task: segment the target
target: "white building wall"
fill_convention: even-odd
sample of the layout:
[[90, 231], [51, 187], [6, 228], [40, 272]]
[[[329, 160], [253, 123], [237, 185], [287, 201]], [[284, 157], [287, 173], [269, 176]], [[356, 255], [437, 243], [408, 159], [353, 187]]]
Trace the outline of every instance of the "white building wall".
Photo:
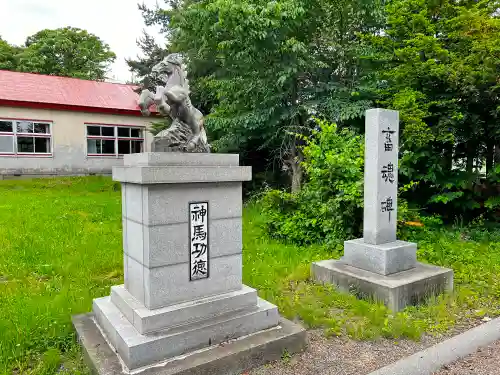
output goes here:
[[110, 174], [113, 166], [119, 166], [123, 164], [123, 158], [111, 156], [87, 156], [86, 123], [94, 123], [118, 125], [131, 125], [144, 127], [144, 151], [150, 151], [153, 137], [147, 129], [153, 119], [144, 117], [54, 110], [7, 107], [0, 107], [0, 119], [44, 120], [52, 122], [52, 157], [31, 155], [27, 156], [0, 156], [0, 179], [8, 175], [36, 175], [53, 174], [66, 175], [95, 173], [100, 174]]

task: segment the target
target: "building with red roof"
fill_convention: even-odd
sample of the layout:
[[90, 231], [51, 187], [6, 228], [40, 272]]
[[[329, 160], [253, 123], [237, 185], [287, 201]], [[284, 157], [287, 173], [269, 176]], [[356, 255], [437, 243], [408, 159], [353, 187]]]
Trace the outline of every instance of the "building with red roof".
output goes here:
[[110, 173], [112, 166], [121, 165], [124, 154], [148, 151], [152, 138], [147, 129], [152, 119], [142, 116], [137, 104], [138, 95], [134, 90], [138, 88], [133, 85], [93, 81], [28, 73], [23, 73], [0, 70], [0, 178], [13, 175], [90, 174]]

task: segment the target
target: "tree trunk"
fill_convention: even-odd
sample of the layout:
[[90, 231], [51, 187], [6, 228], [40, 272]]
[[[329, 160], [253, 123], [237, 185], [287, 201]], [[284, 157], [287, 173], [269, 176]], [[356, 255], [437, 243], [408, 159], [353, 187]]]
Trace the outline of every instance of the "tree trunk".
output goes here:
[[[292, 173], [291, 178], [291, 189], [292, 193], [298, 193], [301, 189], [303, 173], [303, 169], [301, 164], [303, 160], [301, 149], [298, 147], [300, 142], [298, 138], [294, 137], [291, 144], [290, 157], [290, 164]], [[291, 99], [292, 97], [292, 106], [297, 105], [298, 101], [298, 78], [296, 78], [293, 85], [292, 90]], [[292, 127], [295, 121], [301, 130], [302, 126], [302, 119], [299, 110], [298, 116], [292, 119]]]
[[466, 162], [466, 171], [468, 175], [467, 177], [468, 179], [467, 186], [469, 190], [473, 189], [476, 182], [476, 178], [473, 176], [474, 170], [474, 159], [476, 155], [475, 150], [475, 148], [471, 141], [469, 141], [466, 146], [467, 161]]
[[474, 162], [475, 152], [474, 147], [471, 141], [469, 141], [466, 147], [467, 153], [466, 172], [470, 175], [472, 175], [473, 171]]
[[297, 193], [301, 190], [302, 176], [303, 175], [302, 166], [301, 166], [296, 162], [292, 164], [292, 185], [291, 187], [292, 193]]
[[300, 191], [302, 182], [303, 173], [303, 169], [301, 164], [302, 160], [302, 155], [295, 142], [292, 145], [290, 162], [292, 174], [291, 177], [292, 181], [291, 185], [291, 189], [292, 193], [297, 193]]
[[486, 165], [486, 175], [488, 176], [493, 173], [494, 167], [493, 169], [494, 155], [494, 144], [492, 141], [487, 143]]
[[500, 144], [496, 144], [498, 145], [495, 145], [494, 156], [494, 160], [495, 166], [496, 166], [500, 165]]
[[443, 169], [445, 169], [448, 173], [452, 170], [453, 164], [453, 145], [450, 141], [450, 143], [446, 143], [444, 146], [444, 156], [442, 161], [443, 165]]

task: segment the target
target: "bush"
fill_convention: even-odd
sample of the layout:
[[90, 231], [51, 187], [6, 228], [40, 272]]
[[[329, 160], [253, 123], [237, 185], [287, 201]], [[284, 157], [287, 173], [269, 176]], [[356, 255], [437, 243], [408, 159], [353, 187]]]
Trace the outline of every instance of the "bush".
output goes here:
[[303, 167], [308, 179], [299, 193], [291, 194], [283, 191], [273, 190], [266, 192], [262, 199], [262, 203], [266, 226], [270, 235], [276, 238], [302, 244], [325, 242], [331, 244], [360, 235], [362, 226], [364, 146], [362, 137], [347, 129], [339, 129], [335, 124], [331, 124], [324, 121], [318, 121], [318, 128], [308, 137], [304, 137], [305, 145], [302, 150], [304, 156]]

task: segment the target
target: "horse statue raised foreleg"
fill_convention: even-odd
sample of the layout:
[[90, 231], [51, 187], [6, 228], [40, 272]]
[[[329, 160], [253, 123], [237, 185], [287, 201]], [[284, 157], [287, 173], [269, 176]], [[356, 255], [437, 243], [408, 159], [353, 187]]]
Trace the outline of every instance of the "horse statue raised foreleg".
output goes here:
[[170, 116], [170, 107], [167, 103], [165, 99], [164, 91], [164, 87], [158, 86], [156, 93], [153, 94], [150, 90], [147, 89], [142, 91], [138, 103], [142, 114], [146, 116], [150, 116], [150, 110], [151, 106], [155, 104], [159, 113], [164, 116]]
[[170, 106], [167, 104], [165, 94], [165, 87], [161, 86], [157, 86], [156, 92], [154, 96], [154, 102], [160, 114], [164, 116], [169, 116], [171, 111], [170, 110]]
[[149, 116], [151, 112], [150, 113], [150, 108], [154, 103], [155, 105], [154, 99], [154, 95], [150, 90], [146, 89], [141, 92], [138, 102], [139, 107], [143, 116]]

